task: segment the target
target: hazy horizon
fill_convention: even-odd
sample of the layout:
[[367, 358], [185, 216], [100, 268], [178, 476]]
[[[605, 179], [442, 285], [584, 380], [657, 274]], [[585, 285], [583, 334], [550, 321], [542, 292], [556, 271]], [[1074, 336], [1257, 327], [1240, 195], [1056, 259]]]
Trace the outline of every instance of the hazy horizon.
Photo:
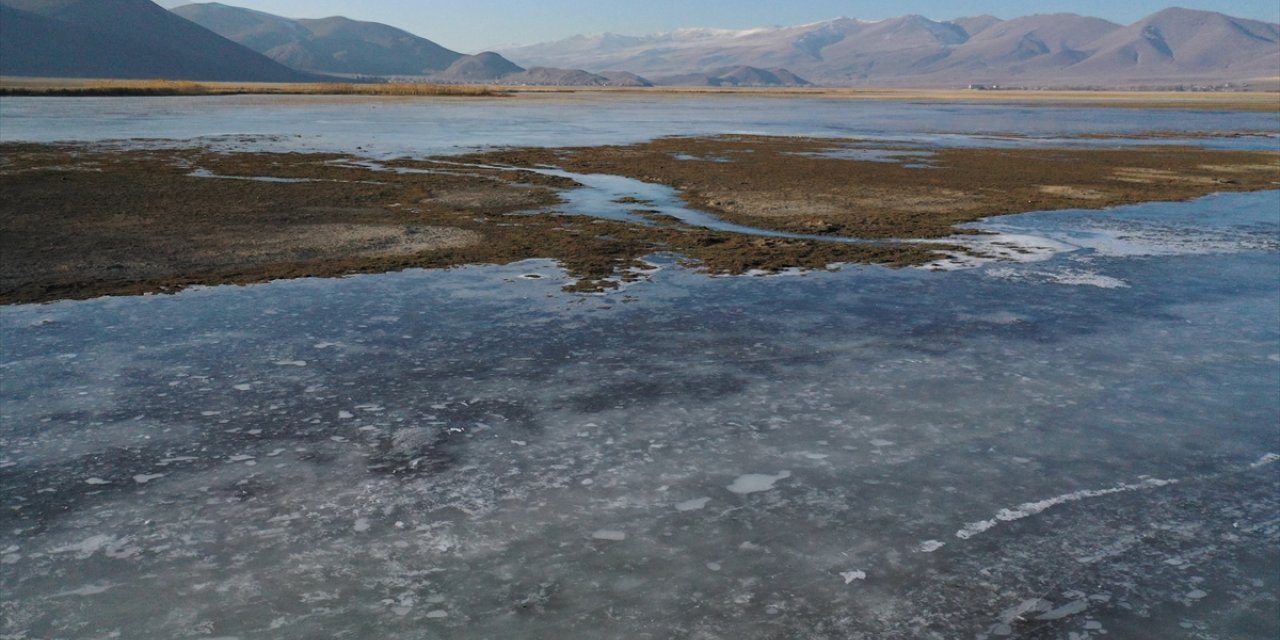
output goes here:
[[[987, 14], [1005, 19], [1034, 14], [1069, 12], [1101, 18], [1126, 25], [1170, 6], [1221, 12], [1237, 17], [1280, 23], [1280, 6], [1270, 0], [1211, 0], [1169, 3], [1148, 0], [1120, 3], [1098, 0], [1058, 1], [1028, 3], [1005, 0], [975, 0], [959, 10], [955, 4], [934, 0], [909, 0], [902, 2], [850, 2], [846, 0], [801, 0], [789, 3], [776, 3], [763, 0], [716, 0], [694, 3], [665, 0], [617, 0], [601, 11], [599, 3], [582, 0], [548, 0], [535, 5], [497, 0], [469, 0], [465, 2], [437, 2], [427, 6], [408, 0], [368, 0], [356, 6], [342, 0], [226, 0], [222, 3], [294, 18], [319, 18], [339, 15], [354, 19], [386, 23], [464, 53], [558, 40], [580, 34], [609, 32], [630, 35], [642, 35], [692, 27], [737, 29], [809, 23], [841, 17], [877, 20], [915, 13], [937, 20]], [[157, 3], [169, 8], [193, 3], [186, 0], [161, 0]]]

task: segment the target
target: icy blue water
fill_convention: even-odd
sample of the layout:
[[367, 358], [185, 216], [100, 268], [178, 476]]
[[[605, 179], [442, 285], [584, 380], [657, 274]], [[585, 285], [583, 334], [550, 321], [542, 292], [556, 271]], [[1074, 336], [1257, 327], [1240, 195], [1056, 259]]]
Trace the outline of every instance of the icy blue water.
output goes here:
[[[601, 297], [564, 294], [565, 274], [547, 262], [190, 290], [183, 294], [0, 307], [0, 638], [1064, 638], [1274, 638], [1280, 630], [1280, 212], [1280, 191], [1213, 196], [1192, 202], [1003, 217], [980, 224], [1033, 249], [1024, 259], [950, 271], [866, 267], [775, 277], [708, 278], [657, 255], [649, 278]], [[126, 126], [104, 136], [137, 135]]]
[[[451, 99], [447, 100], [236, 96], [213, 98], [5, 98], [0, 104], [0, 141], [108, 141], [142, 139], [202, 140], [221, 147], [353, 153], [374, 157], [414, 156], [461, 152], [488, 146], [568, 146], [641, 142], [658, 135], [696, 135], [734, 133], [852, 137], [934, 145], [1019, 145], [1029, 141], [991, 138], [988, 134], [1010, 134], [1049, 137], [1087, 133], [1118, 134], [1148, 131], [1154, 127], [1171, 131], [1280, 131], [1280, 119], [1273, 113], [1070, 108], [848, 101], [822, 98], [700, 97], [611, 95], [575, 96], [545, 95], [506, 99]], [[1278, 148], [1279, 136], [1196, 141], [1231, 148]], [[1073, 144], [1116, 144], [1094, 140]]]

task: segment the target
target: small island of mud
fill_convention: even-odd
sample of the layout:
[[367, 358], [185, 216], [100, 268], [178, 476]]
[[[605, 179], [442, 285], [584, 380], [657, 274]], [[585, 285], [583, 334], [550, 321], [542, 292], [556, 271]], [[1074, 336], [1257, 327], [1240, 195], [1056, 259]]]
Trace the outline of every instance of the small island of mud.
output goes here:
[[[801, 268], [820, 269], [838, 263], [923, 264], [958, 248], [945, 240], [958, 232], [954, 225], [994, 215], [1067, 208], [1100, 208], [1144, 201], [1189, 199], [1215, 192], [1273, 189], [1280, 186], [1280, 154], [1159, 146], [1118, 149], [934, 149], [850, 140], [727, 136], [706, 138], [666, 138], [639, 145], [560, 149], [511, 149], [460, 157], [399, 160], [379, 163], [333, 154], [216, 153], [206, 149], [149, 149], [27, 144], [0, 144], [0, 304], [180, 290], [194, 284], [251, 283], [283, 278], [326, 276], [550, 258], [561, 262], [583, 291], [598, 290], [635, 276], [643, 256], [669, 251], [714, 274]], [[547, 165], [579, 174], [610, 174], [674, 188], [691, 207], [760, 233], [737, 233], [692, 225], [650, 209], [642, 199], [622, 198], [610, 204], [640, 220], [565, 214], [557, 209], [566, 193], [581, 186], [571, 178], [545, 172]]]

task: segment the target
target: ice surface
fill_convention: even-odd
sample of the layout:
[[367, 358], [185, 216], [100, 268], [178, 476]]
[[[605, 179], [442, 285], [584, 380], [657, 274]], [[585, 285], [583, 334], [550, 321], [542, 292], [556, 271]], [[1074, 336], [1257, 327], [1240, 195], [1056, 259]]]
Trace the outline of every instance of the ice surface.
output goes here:
[[[829, 98], [717, 96], [715, 100], [607, 94], [565, 96], [550, 94], [522, 96], [519, 100], [410, 100], [322, 96], [231, 96], [215, 98], [4, 98], [5, 126], [0, 129], [0, 140], [45, 142], [69, 140], [106, 141], [152, 139], [154, 145], [198, 138], [215, 148], [352, 153], [379, 158], [464, 152], [488, 146], [574, 146], [641, 142], [659, 135], [699, 135], [733, 133], [838, 137], [914, 146], [1041, 146], [1047, 143], [1117, 146], [1139, 144], [1134, 140], [1054, 140], [1055, 136], [1084, 133], [1121, 133], [1151, 130], [1153, 118], [1141, 109], [1100, 109], [884, 102], [852, 102]], [[1275, 130], [1275, 117], [1267, 113], [1164, 110], [1158, 119], [1160, 129], [1196, 131]], [[1184, 142], [1231, 148], [1275, 148], [1275, 137], [1248, 136]]]
[[[1274, 426], [1280, 422], [1280, 193], [1269, 192], [1087, 212], [1018, 215], [979, 224], [1044, 250], [1031, 259], [943, 272], [856, 267], [786, 278], [705, 278], [664, 256], [624, 293], [577, 296], [560, 290], [570, 278], [548, 261], [187, 291], [181, 294], [0, 308], [0, 636], [20, 638], [208, 638], [423, 637], [978, 638], [1165, 637], [1274, 638], [1280, 478]], [[493, 112], [412, 101], [365, 103], [377, 154], [417, 148], [416, 134], [445, 140], [450, 118], [508, 128]], [[895, 119], [878, 130], [886, 138], [918, 128], [927, 114], [976, 123], [1011, 123], [1011, 107], [884, 110], [835, 101], [806, 125], [822, 133], [855, 130], [870, 118]], [[159, 133], [260, 118], [266, 131], [279, 115], [254, 101], [164, 102], [172, 111], [144, 124]], [[694, 129], [739, 116], [725, 105], [759, 104], [759, 129], [792, 127], [773, 101], [728, 101], [712, 109], [688, 105]], [[567, 135], [638, 135], [675, 110], [635, 103], [636, 124]], [[5, 137], [32, 131], [28, 103], [5, 99]], [[105, 118], [86, 103], [60, 107], [68, 132]], [[1074, 120], [1049, 129], [1089, 128], [1098, 111], [1049, 110]], [[562, 111], [546, 108], [537, 136], [567, 128]], [[1136, 126], [1143, 113], [1107, 114], [1095, 128]], [[130, 131], [132, 102], [92, 103], [118, 110], [117, 131]], [[340, 145], [317, 131], [277, 147]], [[1255, 114], [1211, 116], [1225, 125], [1269, 119]], [[289, 116], [341, 111], [313, 103]]]

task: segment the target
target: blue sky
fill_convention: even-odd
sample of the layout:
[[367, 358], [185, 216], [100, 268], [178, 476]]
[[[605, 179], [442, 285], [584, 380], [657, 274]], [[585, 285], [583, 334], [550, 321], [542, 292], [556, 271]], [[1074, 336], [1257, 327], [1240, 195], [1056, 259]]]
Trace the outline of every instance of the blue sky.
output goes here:
[[[851, 0], [360, 0], [221, 0], [225, 3], [296, 18], [339, 16], [388, 23], [467, 54], [502, 45], [525, 44], [554, 40], [582, 33], [609, 32], [638, 35], [691, 27], [747, 28], [770, 25], [794, 25], [843, 16], [873, 20], [913, 13], [940, 20], [987, 13], [1004, 19], [1038, 13], [1071, 12], [1128, 24], [1169, 6], [1220, 11], [1234, 16], [1280, 22], [1280, 3], [1275, 0], [1172, 0], [1084, 0], [967, 0], [963, 2], [936, 0], [857, 1]], [[159, 3], [169, 7], [186, 4], [189, 0], [163, 0]]]

